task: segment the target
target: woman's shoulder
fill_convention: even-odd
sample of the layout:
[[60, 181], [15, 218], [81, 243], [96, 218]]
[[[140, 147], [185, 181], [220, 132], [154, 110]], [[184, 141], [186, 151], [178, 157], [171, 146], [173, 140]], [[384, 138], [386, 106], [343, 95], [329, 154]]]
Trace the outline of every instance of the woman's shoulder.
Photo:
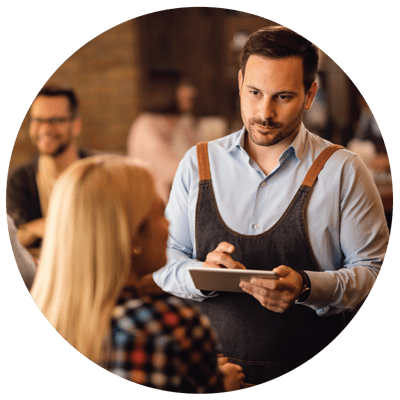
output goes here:
[[208, 319], [200, 314], [195, 308], [181, 299], [174, 297], [167, 297], [153, 298], [148, 297], [136, 298], [131, 297], [119, 300], [112, 319], [112, 336], [110, 342], [113, 346], [105, 358], [104, 364], [108, 370], [120, 376], [138, 383], [155, 388], [177, 392], [193, 393], [214, 392], [223, 390], [221, 377], [218, 370], [215, 349], [216, 343], [214, 335], [210, 329]]
[[140, 331], [145, 331], [147, 335], [168, 334], [172, 334], [177, 330], [181, 332], [175, 337], [190, 335], [195, 328], [198, 332], [202, 330], [204, 335], [208, 336], [211, 331], [210, 323], [207, 317], [199, 312], [196, 308], [189, 304], [185, 300], [172, 296], [155, 298], [148, 297], [134, 298], [126, 298], [119, 301], [114, 311], [113, 316], [114, 322], [126, 331], [136, 336]]

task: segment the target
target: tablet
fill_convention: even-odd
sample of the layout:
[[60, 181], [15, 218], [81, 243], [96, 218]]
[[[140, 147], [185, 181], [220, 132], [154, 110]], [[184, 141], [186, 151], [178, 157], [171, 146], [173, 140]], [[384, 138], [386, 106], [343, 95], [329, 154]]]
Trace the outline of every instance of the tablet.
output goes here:
[[249, 282], [253, 278], [278, 279], [278, 275], [271, 271], [240, 269], [214, 268], [190, 267], [188, 269], [196, 288], [200, 290], [223, 291], [244, 293], [242, 289], [238, 286], [241, 281]]

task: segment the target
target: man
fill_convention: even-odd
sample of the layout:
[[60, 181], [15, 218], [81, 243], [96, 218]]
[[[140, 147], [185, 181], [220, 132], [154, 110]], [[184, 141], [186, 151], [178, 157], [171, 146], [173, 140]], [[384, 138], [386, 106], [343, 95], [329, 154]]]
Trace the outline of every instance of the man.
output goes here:
[[[338, 147], [307, 131], [302, 122], [304, 112], [310, 108], [317, 90], [315, 79], [318, 65], [318, 49], [304, 38], [283, 27], [265, 28], [252, 34], [245, 45], [239, 77], [239, 90], [244, 128], [240, 131], [189, 151], [181, 162], [176, 175], [166, 213], [171, 224], [167, 265], [153, 274], [154, 282], [164, 290], [181, 297], [197, 300], [202, 311], [208, 315], [216, 332], [224, 354], [242, 366], [248, 384], [258, 384], [275, 378], [297, 367], [315, 355], [334, 339], [343, 328], [343, 312], [357, 309], [365, 299], [374, 283], [382, 263], [388, 240], [388, 231], [380, 198], [372, 179], [364, 165], [355, 154]], [[239, 268], [272, 270], [279, 275], [279, 280], [257, 279], [240, 283], [243, 293], [207, 293], [196, 289], [187, 270], [188, 266]]]
[[78, 149], [75, 142], [81, 130], [81, 120], [78, 114], [78, 99], [71, 89], [54, 86], [45, 86], [39, 93], [32, 104], [30, 111], [29, 134], [32, 142], [39, 152], [27, 163], [13, 170], [9, 175], [7, 186], [7, 212], [13, 219], [18, 229], [18, 239], [24, 247], [37, 247], [43, 237], [45, 221], [49, 199], [54, 183], [62, 172], [76, 160], [89, 156], [91, 153], [82, 149]]
[[166, 84], [163, 90], [163, 80], [157, 79], [153, 82], [154, 91], [150, 90], [151, 93], [156, 92], [156, 96], [152, 95], [150, 104], [145, 107], [145, 111], [135, 120], [130, 129], [127, 142], [127, 154], [133, 158], [139, 158], [148, 164], [155, 178], [157, 190], [164, 202], [167, 203], [175, 174], [180, 161], [186, 152], [198, 142], [195, 119], [192, 113], [197, 89], [185, 78], [181, 78], [176, 84]]

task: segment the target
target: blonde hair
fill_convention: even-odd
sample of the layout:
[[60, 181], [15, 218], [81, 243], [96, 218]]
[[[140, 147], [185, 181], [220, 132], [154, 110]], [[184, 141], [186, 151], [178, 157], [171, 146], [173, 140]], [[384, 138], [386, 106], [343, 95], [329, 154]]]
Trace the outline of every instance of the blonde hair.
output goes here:
[[66, 170], [56, 182], [51, 196], [40, 263], [31, 293], [38, 306], [55, 329], [73, 346], [84, 355], [96, 363], [101, 359], [103, 339], [109, 327], [111, 315], [119, 294], [127, 280], [131, 267], [131, 256], [132, 242], [144, 222], [156, 195], [153, 178], [146, 168], [126, 157], [118, 156], [95, 156], [78, 161]]

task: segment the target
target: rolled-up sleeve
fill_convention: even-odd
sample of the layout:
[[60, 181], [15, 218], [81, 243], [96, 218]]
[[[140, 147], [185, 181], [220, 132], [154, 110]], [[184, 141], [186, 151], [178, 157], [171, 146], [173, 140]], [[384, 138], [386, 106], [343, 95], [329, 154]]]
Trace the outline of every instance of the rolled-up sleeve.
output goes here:
[[[179, 297], [200, 301], [211, 296], [204, 294], [200, 290], [196, 289], [187, 267], [194, 266], [202, 267], [203, 262], [194, 259], [193, 231], [191, 233], [191, 226], [189, 214], [189, 196], [191, 189], [193, 173], [197, 173], [197, 160], [195, 156], [195, 148], [188, 152], [179, 165], [174, 181], [165, 215], [170, 222], [168, 245], [167, 250], [168, 262], [164, 267], [153, 273], [153, 278], [156, 284], [165, 291]], [[195, 190], [197, 191], [197, 181]]]
[[371, 175], [360, 159], [355, 156], [346, 160], [341, 177], [340, 228], [340, 244], [343, 257], [342, 262], [334, 272], [329, 270], [321, 272], [307, 271], [310, 278], [312, 290], [308, 299], [303, 304], [307, 305], [316, 310], [319, 315], [327, 315], [349, 310], [355, 310], [360, 306], [370, 292], [382, 265], [388, 244], [389, 233], [380, 196]]

